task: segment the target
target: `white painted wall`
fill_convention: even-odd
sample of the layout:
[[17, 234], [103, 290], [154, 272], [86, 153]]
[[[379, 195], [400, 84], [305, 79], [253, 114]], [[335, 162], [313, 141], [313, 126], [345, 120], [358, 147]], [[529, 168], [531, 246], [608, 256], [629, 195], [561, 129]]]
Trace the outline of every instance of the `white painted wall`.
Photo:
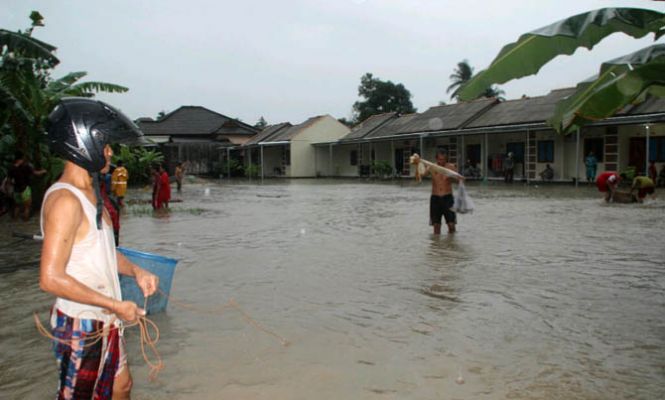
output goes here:
[[333, 151], [333, 168], [332, 166], [333, 176], [348, 177], [357, 177], [359, 174], [358, 165], [351, 165], [350, 160], [350, 155], [352, 151], [359, 151], [359, 147], [358, 144], [352, 144], [348, 145], [344, 145], [334, 146]]
[[316, 177], [316, 163], [315, 148], [310, 144], [318, 142], [323, 142], [336, 140], [348, 134], [349, 128], [329, 115], [326, 115], [319, 118], [310, 125], [304, 128], [291, 139], [291, 165], [288, 176], [293, 177]]
[[[264, 146], [263, 151], [263, 155], [264, 159], [263, 161], [264, 177], [283, 176], [279, 175], [275, 172], [275, 167], [283, 170], [282, 165], [282, 153], [284, 150], [284, 145], [278, 146]], [[260, 170], [259, 173], [260, 176]]]

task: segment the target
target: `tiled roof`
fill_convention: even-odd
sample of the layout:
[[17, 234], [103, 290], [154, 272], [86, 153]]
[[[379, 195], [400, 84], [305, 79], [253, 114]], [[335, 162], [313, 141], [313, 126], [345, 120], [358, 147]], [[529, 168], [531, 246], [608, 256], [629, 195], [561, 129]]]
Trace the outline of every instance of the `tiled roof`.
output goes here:
[[631, 107], [626, 110], [625, 114], [632, 115], [639, 115], [646, 114], [661, 113], [665, 112], [665, 98], [659, 97], [649, 97], [643, 102], [637, 105]]
[[518, 124], [525, 123], [540, 123], [544, 122], [553, 115], [555, 109], [556, 103], [572, 94], [576, 88], [565, 88], [551, 91], [548, 95], [536, 97], [504, 101], [495, 105], [467, 125], [466, 128], [475, 128]]
[[139, 128], [148, 136], [153, 135], [175, 135], [179, 136], [200, 135], [209, 135], [215, 133], [241, 135], [256, 135], [257, 129], [249, 125], [237, 120], [215, 112], [200, 106], [183, 106], [166, 115], [158, 121], [151, 121], [140, 118], [138, 121]]
[[475, 117], [498, 102], [495, 98], [483, 98], [477, 100], [433, 107], [420, 114], [406, 125], [400, 133], [414, 133], [436, 131], [461, 129]]
[[365, 136], [365, 138], [372, 138], [390, 136], [400, 134], [405, 132], [405, 128], [416, 118], [417, 118], [419, 114], [414, 113], [410, 114], [407, 114], [391, 120], [382, 126], [378, 129], [372, 132]]
[[354, 127], [351, 132], [342, 138], [341, 137], [341, 141], [353, 140], [362, 138], [369, 134], [389, 121], [394, 118], [397, 118], [397, 114], [394, 112], [390, 112], [371, 116], [355, 126]]
[[266, 141], [272, 137], [277, 135], [280, 131], [288, 130], [292, 125], [288, 122], [284, 122], [278, 124], [270, 125], [266, 127], [254, 137], [248, 141], [244, 144], [245, 146], [254, 145]]

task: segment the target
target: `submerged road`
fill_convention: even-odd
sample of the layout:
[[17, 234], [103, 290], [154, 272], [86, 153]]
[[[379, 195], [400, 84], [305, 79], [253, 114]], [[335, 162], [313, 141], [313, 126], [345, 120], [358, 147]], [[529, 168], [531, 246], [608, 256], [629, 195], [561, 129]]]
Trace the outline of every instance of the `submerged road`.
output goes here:
[[[468, 189], [478, 209], [472, 215], [460, 215], [457, 235], [434, 237], [428, 223], [429, 184], [318, 180], [293, 180], [255, 184], [214, 182], [184, 186], [183, 203], [173, 203], [171, 213], [155, 216], [142, 204], [131, 205], [123, 215], [121, 241], [125, 246], [179, 258], [172, 294], [176, 300], [195, 306], [190, 310], [171, 303], [167, 313], [153, 316], [163, 335], [158, 345], [166, 366], [155, 383], [147, 381], [148, 369], [140, 355], [137, 331], [129, 329], [127, 333], [136, 399], [665, 399], [665, 200], [640, 205], [605, 205], [591, 187], [535, 187], [471, 184]], [[55, 394], [56, 370], [48, 341], [37, 334], [31, 312], [37, 309], [45, 321], [51, 299], [38, 288], [39, 245], [12, 241], [11, 230], [37, 232], [38, 221], [11, 223], [5, 215], [0, 222], [0, 399], [44, 399]], [[252, 327], [237, 311], [219, 309], [232, 298], [261, 325], [288, 339], [291, 346], [283, 347], [276, 338]], [[132, 191], [129, 198], [149, 197], [147, 192]]]

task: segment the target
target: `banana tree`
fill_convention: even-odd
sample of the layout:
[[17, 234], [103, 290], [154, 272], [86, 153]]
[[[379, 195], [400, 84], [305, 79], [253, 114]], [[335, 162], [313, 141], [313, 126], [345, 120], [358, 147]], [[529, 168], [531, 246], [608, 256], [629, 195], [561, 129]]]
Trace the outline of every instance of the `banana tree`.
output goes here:
[[622, 109], [627, 105], [643, 101], [648, 94], [665, 98], [665, 44], [660, 44], [648, 47], [626, 56], [605, 62], [601, 66], [599, 75], [592, 80], [579, 83], [575, 93], [557, 104], [554, 115], [548, 120], [549, 124], [561, 132], [571, 131], [591, 122], [603, 119], [614, 114]]
[[129, 90], [122, 86], [104, 82], [78, 82], [87, 74], [83, 72], [74, 72], [56, 80], [51, 77], [52, 68], [60, 62], [54, 55], [56, 47], [31, 37], [32, 29], [38, 26], [43, 26], [42, 17], [36, 12], [31, 13], [32, 25], [25, 33], [0, 30], [0, 124], [3, 134], [12, 134], [16, 140], [16, 147], [26, 154], [31, 154], [33, 161], [39, 164], [43, 154], [44, 128], [47, 116], [61, 98], [71, 96], [93, 97], [95, 93], [102, 92], [121, 93]]
[[[573, 16], [520, 36], [517, 42], [509, 44], [504, 47], [486, 70], [480, 72], [463, 86], [459, 94], [461, 100], [469, 100], [478, 96], [484, 89], [493, 84], [498, 84], [537, 73], [541, 67], [559, 55], [571, 54], [580, 47], [591, 49], [604, 38], [614, 33], [621, 32], [635, 38], [641, 38], [653, 32], [656, 41], [665, 33], [665, 14], [657, 11], [632, 8], [605, 8]], [[659, 57], [652, 57], [637, 71], [630, 71], [621, 84], [609, 78], [612, 72], [624, 71], [619, 67], [609, 66], [622, 64], [630, 70], [632, 64], [628, 61], [623, 63], [619, 60], [628, 60], [631, 56], [640, 57], [636, 53], [605, 63], [597, 80], [580, 83], [578, 90], [571, 98], [579, 99], [585, 96], [584, 108], [576, 109], [580, 101], [569, 101], [566, 108], [562, 102], [557, 108], [556, 115], [549, 120], [557, 131], [566, 133], [590, 121], [611, 116], [619, 109], [635, 100], [644, 98], [645, 93], [661, 96], [662, 90], [650, 88], [661, 85], [652, 79], [653, 75], [665, 75], [665, 67]], [[587, 96], [591, 89], [604, 87], [611, 80], [616, 83], [616, 91], [608, 90], [596, 91], [594, 96]], [[628, 86], [634, 91], [638, 85], [642, 90], [636, 97], [624, 92]], [[593, 110], [593, 114], [585, 115], [586, 110]]]

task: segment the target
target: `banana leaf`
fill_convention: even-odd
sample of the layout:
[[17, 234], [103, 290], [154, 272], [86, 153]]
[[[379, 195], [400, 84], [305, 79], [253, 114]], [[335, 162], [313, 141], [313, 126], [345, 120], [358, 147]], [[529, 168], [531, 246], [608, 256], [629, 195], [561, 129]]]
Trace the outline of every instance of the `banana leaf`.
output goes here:
[[128, 91], [129, 89], [123, 86], [110, 83], [94, 81], [86, 82], [73, 85], [63, 92], [70, 96], [92, 97], [96, 93], [100, 92], [113, 93], [123, 93]]
[[555, 23], [522, 35], [517, 42], [506, 45], [487, 69], [480, 72], [465, 84], [459, 92], [460, 100], [471, 100], [479, 96], [487, 87], [537, 73], [542, 66], [557, 56], [564, 54], [571, 55], [580, 47], [591, 49], [604, 38], [616, 32], [622, 32], [635, 38], [640, 38], [650, 33], [654, 33], [656, 39], [665, 32], [665, 14], [657, 11], [633, 8], [604, 8], [573, 16]]
[[8, 31], [4, 29], [0, 29], [0, 49], [7, 45], [7, 52], [15, 52], [31, 58], [40, 58], [48, 61], [52, 67], [58, 64], [59, 60], [53, 53], [56, 49], [56, 47], [27, 35], [15, 32]]
[[665, 43], [648, 47], [628, 55], [603, 63], [597, 78], [583, 82], [577, 85], [577, 89], [574, 94], [558, 103], [553, 117], [548, 120], [549, 124], [560, 133], [568, 133], [590, 122], [610, 117], [628, 105], [640, 102], [648, 95], [665, 97]]

